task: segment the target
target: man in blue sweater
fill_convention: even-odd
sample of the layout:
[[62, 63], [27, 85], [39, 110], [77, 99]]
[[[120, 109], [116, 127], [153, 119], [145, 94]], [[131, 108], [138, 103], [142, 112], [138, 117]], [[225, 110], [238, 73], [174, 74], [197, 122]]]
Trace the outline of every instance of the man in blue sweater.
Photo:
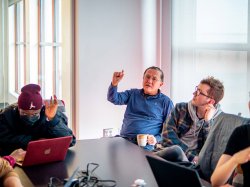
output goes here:
[[162, 93], [161, 94], [160, 87], [163, 85], [164, 75], [161, 69], [157, 67], [153, 66], [146, 69], [143, 76], [143, 89], [133, 89], [127, 90], [123, 92], [117, 92], [117, 87], [119, 83], [122, 79], [124, 75], [124, 71], [118, 72], [114, 72], [112, 82], [108, 90], [108, 101], [109, 101], [116, 105], [127, 105], [120, 134], [120, 136], [136, 144], [137, 144], [136, 138], [137, 134], [148, 134], [147, 140], [147, 144], [144, 148], [147, 150], [153, 150], [156, 143], [161, 141], [161, 135], [163, 124], [170, 112], [173, 107], [173, 104], [170, 98]]

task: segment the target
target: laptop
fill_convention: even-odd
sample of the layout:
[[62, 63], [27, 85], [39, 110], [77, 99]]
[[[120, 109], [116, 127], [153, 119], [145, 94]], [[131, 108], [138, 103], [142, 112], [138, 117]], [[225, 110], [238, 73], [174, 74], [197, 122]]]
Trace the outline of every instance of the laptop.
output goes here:
[[163, 159], [154, 157], [147, 155], [146, 156], [146, 157], [159, 187], [181, 187], [186, 186], [199, 187], [203, 187], [198, 174], [197, 171], [190, 168], [185, 167], [172, 162], [167, 161]]
[[72, 138], [72, 136], [67, 136], [63, 137], [48, 139], [43, 139], [29, 142], [28, 147], [27, 145], [26, 153], [25, 157], [23, 161], [17, 161], [16, 164], [23, 167], [26, 166], [30, 166], [35, 165], [48, 163], [57, 161], [61, 161], [65, 159], [67, 151], [70, 145]]

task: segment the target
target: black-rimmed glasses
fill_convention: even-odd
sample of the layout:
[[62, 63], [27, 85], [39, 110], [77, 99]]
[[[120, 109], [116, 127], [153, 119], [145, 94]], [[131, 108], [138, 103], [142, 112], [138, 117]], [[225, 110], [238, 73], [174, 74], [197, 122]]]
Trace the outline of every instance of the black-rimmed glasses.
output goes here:
[[153, 82], [157, 82], [161, 80], [157, 78], [157, 77], [146, 74], [145, 76], [144, 74], [144, 79], [148, 80], [152, 79]]
[[198, 88], [198, 86], [195, 87], [195, 92], [197, 96], [202, 95], [204, 96], [212, 99], [213, 98], [208, 95], [204, 94], [201, 90], [201, 89]]

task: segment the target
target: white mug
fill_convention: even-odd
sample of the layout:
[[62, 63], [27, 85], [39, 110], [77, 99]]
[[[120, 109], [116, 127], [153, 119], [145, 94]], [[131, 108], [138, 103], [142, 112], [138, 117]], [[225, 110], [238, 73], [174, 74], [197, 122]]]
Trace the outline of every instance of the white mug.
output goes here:
[[138, 134], [137, 137], [137, 141], [138, 145], [142, 147], [146, 146], [147, 142], [147, 140], [148, 134]]

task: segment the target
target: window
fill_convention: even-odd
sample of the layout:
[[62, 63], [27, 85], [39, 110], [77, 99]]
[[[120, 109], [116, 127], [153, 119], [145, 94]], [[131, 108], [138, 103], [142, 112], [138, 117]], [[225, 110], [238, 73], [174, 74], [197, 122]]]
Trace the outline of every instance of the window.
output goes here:
[[[9, 48], [10, 64], [9, 69], [10, 91], [13, 93], [18, 93], [23, 86], [28, 83], [36, 83], [41, 85], [43, 97], [48, 98], [55, 93], [60, 98], [62, 97], [61, 84], [61, 69], [62, 64], [61, 51], [61, 0], [43, 0], [35, 1], [30, 1], [29, 5], [24, 3], [27, 1], [20, 1], [14, 4], [9, 7]], [[32, 17], [34, 19], [28, 19], [28, 17]], [[30, 25], [26, 24], [27, 21]]]
[[[66, 111], [70, 122], [71, 120], [71, 112], [73, 107], [71, 103], [72, 96], [73, 60], [73, 23], [73, 4], [71, 0], [9, 0], [8, 15], [8, 24], [9, 54], [8, 66], [7, 70], [8, 74], [8, 103], [12, 103], [16, 101], [22, 87], [26, 84], [33, 83], [41, 85], [41, 94], [44, 99], [49, 99], [54, 93], [58, 99], [63, 99], [66, 104]], [[62, 23], [62, 17], [65, 18]]]
[[201, 1], [193, 0], [182, 0], [178, 1], [172, 1], [172, 81], [172, 97], [175, 102], [191, 100], [194, 87], [198, 84], [201, 79], [210, 75], [221, 80], [224, 84], [225, 88], [225, 95], [221, 103], [222, 109], [226, 112], [236, 114], [240, 113], [244, 116], [249, 116], [249, 113], [247, 104], [249, 99], [250, 85], [250, 62], [248, 58], [249, 54], [249, 45], [248, 40], [249, 36], [248, 27], [249, 22], [248, 18], [249, 13], [247, 0], [205, 0]]
[[197, 1], [196, 8], [196, 42], [201, 43], [242, 43], [247, 43], [247, 31], [248, 23], [247, 25], [248, 17], [248, 1], [246, 0], [237, 1], [231, 0], [221, 0], [219, 1], [213, 0], [209, 1]]
[[9, 80], [12, 84], [8, 85], [13, 94], [14, 93], [18, 93], [18, 91], [25, 83], [25, 65], [26, 67], [25, 54], [26, 50], [25, 45], [24, 27], [25, 28], [24, 22], [25, 24], [24, 17], [24, 5], [23, 1], [21, 1], [14, 4], [9, 7]]
[[43, 95], [48, 98], [55, 93], [60, 99], [62, 95], [61, 85], [62, 83], [61, 76], [61, 69], [62, 59], [60, 58], [62, 54], [61, 53], [62, 50], [61, 47], [61, 1], [59, 0], [50, 1], [52, 0], [40, 0], [40, 14], [41, 12], [40, 19], [40, 36], [39, 41], [40, 39], [39, 51], [40, 53], [39, 74], [42, 78], [39, 81], [40, 84], [43, 85]]

